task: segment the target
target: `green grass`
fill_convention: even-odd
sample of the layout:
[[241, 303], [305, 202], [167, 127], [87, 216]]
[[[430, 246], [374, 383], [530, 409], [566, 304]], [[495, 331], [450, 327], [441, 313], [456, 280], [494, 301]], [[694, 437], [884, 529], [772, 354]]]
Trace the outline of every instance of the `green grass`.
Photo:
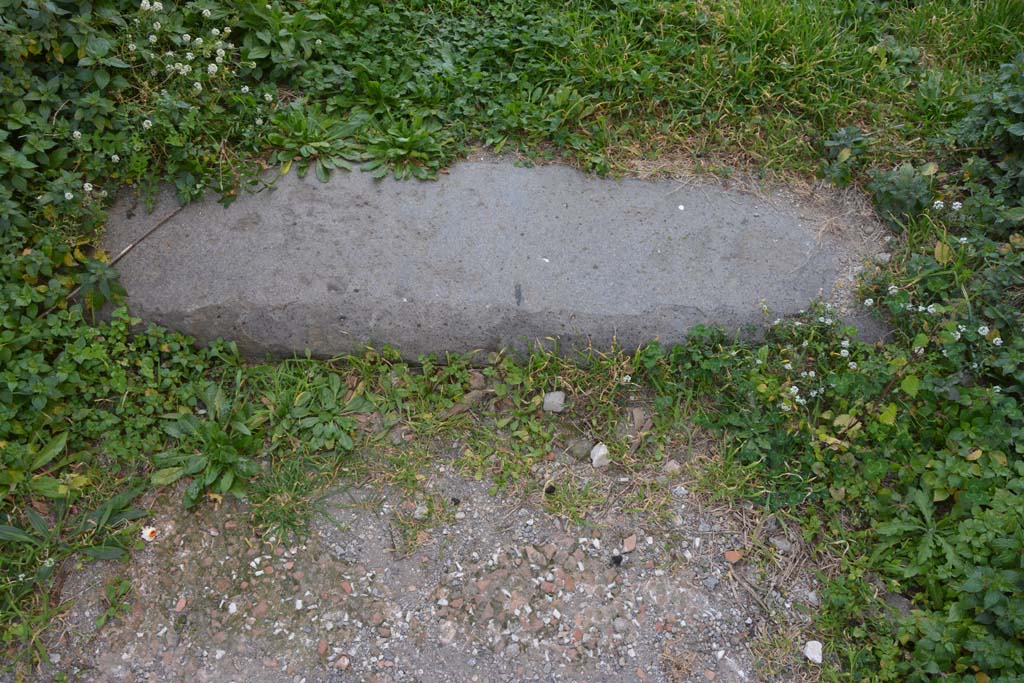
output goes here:
[[[432, 443], [463, 441], [456, 463], [466, 472], [583, 524], [610, 493], [570, 478], [546, 494], [529, 470], [578, 433], [607, 442], [622, 472], [635, 477], [619, 505], [657, 514], [665, 488], [650, 481], [666, 456], [689, 455], [699, 439], [712, 438], [718, 457], [697, 459], [708, 489], [724, 500], [751, 499], [803, 523], [804, 540], [833, 568], [815, 627], [832, 638], [824, 680], [1009, 681], [1021, 674], [1021, 537], [1020, 305], [1024, 297], [1018, 215], [1022, 206], [1019, 84], [1011, 70], [993, 87], [996, 70], [1024, 48], [1024, 11], [1019, 0], [680, 0], [348, 1], [173, 4], [154, 12], [127, 0], [21, 2], [0, 17], [0, 641], [20, 670], [46, 655], [46, 627], [56, 614], [54, 580], [79, 557], [118, 558], [138, 544], [139, 494], [181, 477], [186, 501], [201, 505], [229, 492], [247, 495], [255, 524], [278, 539], [303, 534], [331, 483], [375, 477], [429, 503], [426, 519], [407, 519], [397, 545], [407, 551], [447, 509], [421, 486]], [[600, 173], [652, 168], [824, 178], [871, 189], [883, 216], [902, 232], [891, 267], [865, 277], [862, 294], [884, 309], [898, 332], [887, 344], [840, 353], [843, 332], [815, 319], [779, 326], [758, 346], [699, 331], [686, 347], [589, 354], [570, 361], [539, 350], [525, 359], [452, 357], [408, 363], [387, 348], [343, 358], [248, 365], [225, 343], [202, 349], [164, 329], [131, 333], [126, 317], [96, 324], [91, 313], [119, 295], [115, 274], [93, 248], [109, 200], [127, 183], [151, 192], [160, 180], [173, 183], [183, 201], [216, 191], [229, 201], [256, 180], [266, 164], [327, 176], [346, 167], [426, 179], [478, 144], [532, 158], [559, 158]], [[894, 626], [877, 599], [885, 589], [913, 597], [916, 614]], [[650, 432], [636, 443], [619, 426], [628, 409], [639, 405], [651, 412]], [[570, 409], [557, 419], [538, 410], [545, 390], [567, 390]], [[113, 583], [105, 597], [113, 619], [126, 598]], [[934, 199], [963, 202], [963, 212], [932, 208]], [[818, 395], [801, 371], [816, 371]], [[413, 442], [394, 445], [396, 429]]]

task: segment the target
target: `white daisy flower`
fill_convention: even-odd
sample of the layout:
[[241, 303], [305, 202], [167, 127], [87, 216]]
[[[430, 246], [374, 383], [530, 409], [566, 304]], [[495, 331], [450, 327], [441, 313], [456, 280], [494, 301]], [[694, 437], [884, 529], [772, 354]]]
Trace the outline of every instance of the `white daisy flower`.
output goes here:
[[933, 204], [933, 209], [936, 210], [942, 210], [945, 206], [944, 202], [941, 200], [936, 200]]
[[74, 195], [71, 191], [66, 191], [64, 194], [65, 199], [68, 201], [72, 201], [74, 199]]
[[977, 332], [979, 335], [984, 337], [989, 334], [990, 330], [986, 325], [982, 325], [978, 327]]

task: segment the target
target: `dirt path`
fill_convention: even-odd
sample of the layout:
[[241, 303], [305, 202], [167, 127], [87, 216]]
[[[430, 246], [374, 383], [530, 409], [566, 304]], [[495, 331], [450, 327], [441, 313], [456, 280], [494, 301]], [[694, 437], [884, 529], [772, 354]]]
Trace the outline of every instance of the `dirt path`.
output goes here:
[[[335, 492], [327, 500], [309, 538], [296, 546], [260, 539], [250, 525], [245, 505], [233, 501], [187, 513], [176, 502], [154, 501], [152, 523], [160, 534], [124, 564], [99, 563], [69, 573], [61, 596], [69, 605], [51, 649], [56, 663], [39, 680], [63, 671], [73, 681], [295, 681], [418, 681], [703, 681], [814, 680], [815, 669], [800, 655], [808, 611], [817, 600], [801, 565], [799, 543], [774, 521], [752, 513], [705, 508], [679, 476], [658, 478], [668, 497], [657, 513], [625, 512], [638, 484], [574, 461], [568, 454], [541, 465], [533, 474], [552, 481], [559, 470], [573, 470], [603, 487], [608, 503], [581, 526], [547, 512], [544, 498], [555, 493], [552, 485], [529, 500], [489, 492], [489, 483], [462, 475], [443, 452], [437, 452], [415, 495], [370, 477], [366, 484]], [[102, 587], [122, 573], [132, 585], [122, 614], [97, 630], [94, 620], [106, 609]]]

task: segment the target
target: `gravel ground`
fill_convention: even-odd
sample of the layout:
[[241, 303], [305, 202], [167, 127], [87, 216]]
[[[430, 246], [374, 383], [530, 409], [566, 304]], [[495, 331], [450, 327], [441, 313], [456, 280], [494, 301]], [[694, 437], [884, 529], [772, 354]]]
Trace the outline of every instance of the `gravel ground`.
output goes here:
[[[69, 604], [50, 648], [56, 663], [36, 675], [44, 682], [60, 671], [73, 681], [256, 681], [482, 682], [493, 681], [787, 681], [816, 679], [816, 669], [800, 654], [816, 596], [802, 563], [800, 543], [775, 521], [752, 512], [708, 508], [677, 478], [660, 478], [671, 495], [660, 513], [623, 513], [616, 502], [632, 483], [564, 457], [541, 464], [533, 474], [548, 479], [560, 468], [603, 483], [610, 503], [578, 525], [545, 512], [542, 490], [536, 499], [489, 493], [489, 482], [466, 478], [441, 451], [432, 462], [418, 493], [386, 486], [374, 479], [331, 495], [309, 538], [294, 546], [262, 540], [249, 523], [245, 505], [235, 501], [186, 513], [173, 501], [154, 501], [152, 523], [160, 534], [125, 563], [98, 563], [68, 571], [61, 598]], [[93, 621], [104, 609], [102, 586], [119, 572], [130, 580], [129, 606], [123, 615], [97, 630]]]

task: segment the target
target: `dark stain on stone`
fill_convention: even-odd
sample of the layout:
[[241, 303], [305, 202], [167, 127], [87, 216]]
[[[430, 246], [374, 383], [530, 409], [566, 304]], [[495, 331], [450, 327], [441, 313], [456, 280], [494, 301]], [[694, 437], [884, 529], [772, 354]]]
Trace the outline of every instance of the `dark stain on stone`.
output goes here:
[[514, 286], [514, 295], [515, 301], [517, 306], [521, 305], [523, 299], [522, 294], [522, 288], [521, 284], [517, 283]]

